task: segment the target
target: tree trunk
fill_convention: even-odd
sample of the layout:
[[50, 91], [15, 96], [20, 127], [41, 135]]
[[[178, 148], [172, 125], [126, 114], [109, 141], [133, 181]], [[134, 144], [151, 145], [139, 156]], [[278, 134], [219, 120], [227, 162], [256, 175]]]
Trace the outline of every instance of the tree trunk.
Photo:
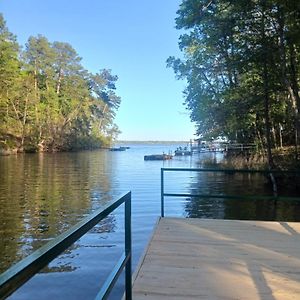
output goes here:
[[279, 124], [279, 131], [278, 129], [279, 137], [279, 143], [281, 150], [283, 146], [282, 133], [282, 126], [283, 125]]
[[264, 65], [264, 72], [263, 70], [264, 76], [264, 110], [266, 139], [267, 153], [268, 160], [268, 164], [270, 169], [274, 169], [274, 164], [271, 147], [272, 149], [271, 136], [271, 130], [269, 112], [270, 101], [269, 97], [268, 82], [268, 76], [267, 71], [268, 73], [267, 67], [265, 62]]
[[299, 117], [300, 103], [299, 88], [297, 78], [296, 60], [295, 53], [295, 49], [294, 44], [292, 44], [288, 39], [290, 54], [291, 85], [291, 91], [293, 96], [292, 98], [295, 116], [295, 138], [296, 158], [298, 161], [299, 157], [299, 152], [298, 150], [299, 142], [300, 134], [299, 136], [300, 128], [300, 122]]
[[[278, 12], [277, 17], [279, 33], [279, 42], [280, 48], [279, 46], [281, 57], [281, 70], [282, 82], [286, 89], [291, 99], [291, 105], [294, 112], [295, 132], [295, 144], [296, 160], [299, 156], [298, 151], [300, 126], [299, 121], [299, 114], [300, 104], [299, 93], [299, 89], [297, 81], [297, 71], [295, 65], [295, 56], [294, 45], [290, 41], [284, 34], [285, 30], [285, 24], [283, 8], [280, 6], [277, 7]], [[286, 47], [285, 42], [287, 42], [290, 52], [290, 56], [291, 82], [287, 75], [287, 60]], [[281, 135], [281, 128], [280, 133]], [[281, 144], [282, 146], [282, 139]]]
[[28, 95], [26, 95], [25, 102], [24, 112], [23, 114], [22, 131], [22, 135], [21, 144], [22, 150], [24, 146], [25, 136], [26, 130], [25, 130], [27, 118], [28, 101]]
[[255, 127], [256, 135], [259, 142], [260, 148], [259, 146], [260, 152], [262, 152], [263, 157], [265, 158], [265, 150], [264, 150], [265, 148], [263, 139], [259, 128], [260, 128], [258, 122], [259, 118], [258, 114], [256, 114]]
[[265, 4], [263, 1], [262, 12], [262, 25], [261, 29], [262, 39], [262, 45], [263, 49], [262, 54], [263, 54], [262, 59], [263, 75], [262, 73], [263, 83], [264, 105], [265, 130], [266, 138], [267, 154], [269, 169], [274, 169], [274, 163], [272, 153], [271, 133], [270, 114], [270, 94], [269, 85], [268, 64], [267, 66], [268, 61], [267, 61], [269, 56], [268, 53], [268, 49], [266, 44], [265, 23]]
[[102, 123], [105, 117], [105, 113], [108, 105], [105, 103], [102, 113], [103, 116], [102, 117], [99, 123], [99, 129], [101, 132]]
[[274, 147], [277, 149], [278, 147], [277, 142], [276, 131], [274, 127], [274, 126], [273, 124], [271, 130], [272, 134]]
[[59, 71], [57, 83], [56, 88], [56, 92], [58, 96], [60, 92], [60, 91], [62, 76], [62, 70], [60, 67]]
[[[269, 86], [268, 65], [268, 61], [269, 53], [268, 48], [266, 44], [265, 21], [265, 1], [263, 1], [262, 6], [262, 21], [261, 26], [262, 39], [263, 55], [262, 59], [263, 63], [263, 79], [264, 101], [264, 108], [265, 126], [267, 146], [267, 150], [268, 166], [270, 171], [272, 171], [275, 167], [273, 159], [271, 147], [272, 147], [271, 142], [271, 135], [270, 128], [271, 130], [270, 119], [270, 91]], [[276, 197], [278, 194], [277, 188], [277, 184], [273, 173], [270, 172], [270, 178], [272, 183], [273, 189], [273, 195]]]
[[37, 86], [38, 88], [37, 79], [37, 62], [35, 59], [34, 66], [34, 88], [36, 94], [37, 92]]

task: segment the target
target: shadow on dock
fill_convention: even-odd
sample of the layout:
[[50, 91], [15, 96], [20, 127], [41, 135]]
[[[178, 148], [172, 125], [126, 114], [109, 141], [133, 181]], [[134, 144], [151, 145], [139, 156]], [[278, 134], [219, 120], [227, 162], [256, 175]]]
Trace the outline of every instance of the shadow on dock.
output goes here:
[[133, 289], [134, 299], [252, 299], [297, 299], [300, 294], [300, 223], [287, 222], [246, 221], [167, 218], [161, 218], [156, 228], [151, 241], [135, 278]]

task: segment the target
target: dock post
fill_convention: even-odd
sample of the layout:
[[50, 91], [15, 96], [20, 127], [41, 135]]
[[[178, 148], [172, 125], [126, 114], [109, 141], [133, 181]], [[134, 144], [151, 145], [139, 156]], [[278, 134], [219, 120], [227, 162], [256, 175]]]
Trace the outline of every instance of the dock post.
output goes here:
[[164, 217], [164, 170], [165, 169], [161, 168], [161, 217]]
[[131, 230], [131, 193], [130, 191], [129, 198], [130, 199], [126, 199], [125, 204], [125, 257], [128, 257], [125, 268], [125, 299], [128, 300], [132, 300], [132, 251]]

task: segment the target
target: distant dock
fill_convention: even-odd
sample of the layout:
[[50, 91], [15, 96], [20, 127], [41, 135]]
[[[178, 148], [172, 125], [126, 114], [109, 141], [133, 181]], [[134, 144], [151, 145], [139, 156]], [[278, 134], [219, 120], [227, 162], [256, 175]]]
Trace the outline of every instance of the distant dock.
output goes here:
[[172, 155], [168, 154], [154, 154], [152, 155], [145, 155], [144, 158], [145, 161], [162, 160], [168, 160], [172, 159]]
[[178, 218], [160, 218], [155, 231], [136, 274], [133, 287], [133, 299], [138, 300], [151, 299], [173, 299], [177, 300], [200, 299], [271, 299], [299, 299], [300, 291], [300, 223], [292, 222], [278, 222], [222, 220], [188, 219]]
[[192, 153], [210, 153], [210, 152], [214, 153], [219, 152], [224, 153], [222, 152], [229, 153], [235, 153], [252, 152], [256, 152], [258, 148], [256, 144], [245, 144], [225, 143], [210, 143], [206, 145], [192, 145], [191, 143], [190, 148]]

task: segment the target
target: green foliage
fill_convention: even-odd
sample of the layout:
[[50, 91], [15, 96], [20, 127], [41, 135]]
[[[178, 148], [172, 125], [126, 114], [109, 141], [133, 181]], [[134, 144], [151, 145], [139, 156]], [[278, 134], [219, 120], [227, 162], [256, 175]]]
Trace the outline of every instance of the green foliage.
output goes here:
[[257, 142], [269, 148], [283, 144], [287, 145], [296, 144], [296, 149], [299, 142], [300, 122], [299, 118], [300, 102], [299, 86], [300, 82], [299, 68], [300, 54], [300, 2], [296, 1], [268, 0], [257, 1], [251, 0], [222, 0], [218, 1], [196, 0], [183, 0], [177, 13], [176, 24], [177, 29], [186, 30], [180, 37], [179, 46], [184, 54], [184, 59], [177, 59], [171, 56], [167, 61], [167, 65], [173, 68], [178, 78], [184, 78], [188, 81], [185, 92], [185, 102], [190, 112], [191, 120], [196, 123], [198, 135], [206, 137], [224, 135], [240, 142]]
[[2, 15], [0, 15], [0, 113], [1, 120], [0, 127], [0, 147], [7, 148], [12, 145], [22, 151], [53, 151], [89, 149], [107, 146], [116, 136], [119, 131], [113, 121], [117, 110], [120, 104], [120, 98], [115, 94], [117, 77], [111, 74], [110, 70], [102, 69], [99, 73], [91, 74], [81, 65], [81, 59], [70, 44], [59, 42], [49, 42], [47, 38], [41, 35], [29, 38], [24, 51], [20, 50], [15, 37], [7, 29]]

